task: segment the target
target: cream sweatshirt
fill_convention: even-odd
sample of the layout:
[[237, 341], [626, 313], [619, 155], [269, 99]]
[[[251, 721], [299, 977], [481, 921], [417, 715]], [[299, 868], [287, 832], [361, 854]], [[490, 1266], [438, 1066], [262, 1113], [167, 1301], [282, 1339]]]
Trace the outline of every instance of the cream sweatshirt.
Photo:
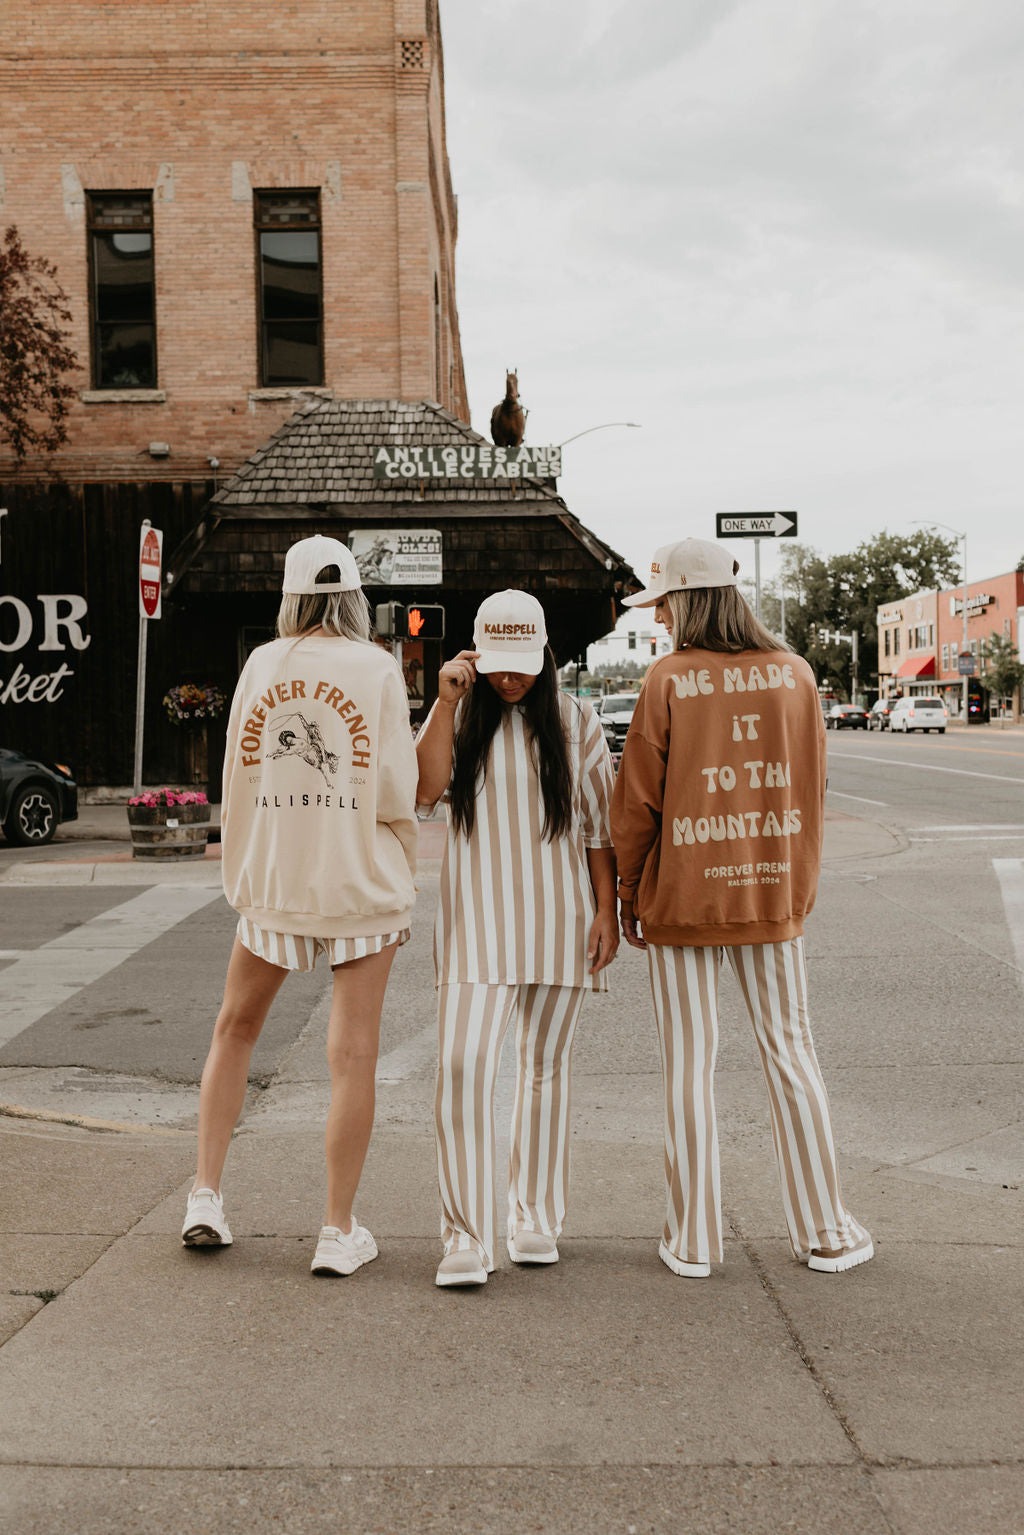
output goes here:
[[378, 646], [332, 637], [275, 640], [252, 652], [234, 694], [227, 734], [222, 811], [223, 877], [226, 899], [241, 914], [270, 931], [322, 937], [374, 936], [406, 927], [413, 903], [416, 850], [415, 796], [417, 769], [404, 681], [395, 660]]
[[806, 662], [787, 651], [730, 654], [686, 649], [671, 653], [650, 667], [629, 728], [612, 801], [612, 831], [622, 898], [633, 902], [645, 938], [653, 944], [677, 946], [732, 945], [777, 942], [798, 936], [815, 899], [821, 857], [826, 769], [825, 729], [814, 677]]

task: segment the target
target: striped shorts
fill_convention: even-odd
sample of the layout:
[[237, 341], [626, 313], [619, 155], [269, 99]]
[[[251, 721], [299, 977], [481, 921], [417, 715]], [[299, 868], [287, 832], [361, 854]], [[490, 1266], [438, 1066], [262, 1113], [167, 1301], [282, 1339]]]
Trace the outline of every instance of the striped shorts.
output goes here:
[[286, 970], [304, 972], [314, 969], [318, 956], [324, 956], [331, 968], [380, 952], [392, 945], [404, 945], [410, 938], [410, 929], [366, 937], [318, 937], [273, 932], [262, 928], [243, 916], [238, 919], [237, 936], [245, 948], [261, 959]]

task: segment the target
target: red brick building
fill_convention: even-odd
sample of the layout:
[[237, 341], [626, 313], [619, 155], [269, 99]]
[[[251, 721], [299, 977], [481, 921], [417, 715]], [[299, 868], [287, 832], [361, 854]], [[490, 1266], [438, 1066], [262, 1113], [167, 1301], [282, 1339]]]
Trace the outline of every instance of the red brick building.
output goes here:
[[84, 367], [68, 446], [52, 464], [25, 463], [22, 479], [57, 469], [66, 480], [184, 483], [232, 471], [293, 412], [297, 398], [312, 390], [352, 398], [430, 399], [468, 418], [454, 286], [456, 210], [445, 145], [442, 51], [436, 0], [245, 0], [147, 0], [114, 6], [100, 0], [6, 0], [0, 90], [4, 106], [0, 222], [16, 224], [28, 249], [55, 262], [75, 315], [72, 342]]
[[[65, 449], [20, 463], [0, 448], [0, 742], [70, 762], [84, 784], [129, 783], [133, 748], [140, 522], [162, 529], [168, 565], [187, 549], [189, 570], [179, 585], [165, 584], [163, 619], [149, 625], [145, 781], [185, 780], [197, 755], [160, 709], [165, 690], [187, 680], [232, 689], [244, 651], [272, 625], [286, 545], [307, 533], [431, 528], [444, 562], [437, 579], [462, 644], [467, 603], [483, 581], [557, 593], [561, 661], [612, 627], [633, 573], [569, 514], [551, 479], [475, 481], [472, 490], [367, 480], [368, 446], [354, 435], [360, 420], [375, 443], [480, 441], [470, 431], [455, 298], [456, 209], [445, 144], [443, 64], [437, 0], [132, 0], [7, 0], [0, 71], [5, 137], [0, 146], [0, 228], [15, 224], [28, 251], [54, 261], [70, 303], [81, 371]], [[245, 499], [267, 453], [281, 469], [271, 489]], [[438, 595], [377, 587], [373, 600]], [[252, 506], [226, 512], [223, 496]], [[312, 443], [303, 423], [316, 414]]]

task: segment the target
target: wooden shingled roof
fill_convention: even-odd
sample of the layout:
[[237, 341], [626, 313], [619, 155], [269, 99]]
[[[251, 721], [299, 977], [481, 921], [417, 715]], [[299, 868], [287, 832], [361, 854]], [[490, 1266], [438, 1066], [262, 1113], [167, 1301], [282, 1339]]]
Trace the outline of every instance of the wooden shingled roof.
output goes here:
[[[571, 585], [573, 568], [584, 586], [620, 598], [641, 585], [623, 558], [589, 530], [568, 509], [552, 479], [374, 479], [373, 458], [377, 447], [439, 446], [487, 441], [436, 403], [387, 400], [309, 399], [218, 489], [195, 526], [166, 562], [165, 594], [228, 588], [234, 570], [239, 589], [274, 589], [287, 545], [301, 534], [294, 523], [305, 522], [311, 531], [338, 531], [359, 521], [398, 525], [430, 519], [431, 526], [486, 524], [468, 542], [507, 546], [509, 534], [517, 523], [524, 532], [520, 557], [535, 571], [552, 566], [546, 584]], [[486, 581], [486, 558], [482, 554], [452, 567], [452, 580], [462, 585], [474, 567]], [[525, 537], [525, 528], [541, 518], [553, 532]], [[451, 533], [445, 548], [467, 541]], [[500, 535], [492, 524], [506, 525]]]
[[565, 507], [552, 482], [533, 479], [456, 481], [431, 479], [390, 481], [373, 478], [373, 454], [376, 447], [439, 446], [463, 443], [481, 444], [488, 440], [435, 403], [386, 400], [314, 400], [306, 403], [248, 459], [214, 496], [213, 503], [222, 513], [255, 506], [309, 506], [405, 503], [486, 508], [491, 514], [504, 508], [521, 516], [534, 510], [548, 516]]

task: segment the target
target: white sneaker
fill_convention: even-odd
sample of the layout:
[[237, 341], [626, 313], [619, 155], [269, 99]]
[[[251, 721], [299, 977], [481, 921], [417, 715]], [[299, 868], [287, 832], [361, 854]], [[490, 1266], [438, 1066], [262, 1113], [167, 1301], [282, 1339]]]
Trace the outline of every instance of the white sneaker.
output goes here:
[[452, 1251], [443, 1257], [437, 1270], [435, 1282], [438, 1287], [478, 1286], [486, 1283], [488, 1275], [480, 1254], [474, 1250]]
[[548, 1235], [523, 1229], [509, 1235], [507, 1239], [507, 1249], [510, 1259], [516, 1264], [553, 1264], [559, 1262], [559, 1255], [555, 1239]]
[[311, 1269], [313, 1275], [350, 1275], [359, 1267], [378, 1257], [378, 1249], [370, 1231], [358, 1225], [353, 1215], [348, 1233], [336, 1227], [324, 1226], [321, 1230]]
[[209, 1188], [199, 1188], [188, 1194], [186, 1215], [182, 1230], [182, 1242], [189, 1246], [226, 1246], [232, 1244], [233, 1238], [224, 1214], [222, 1195]]
[[680, 1259], [670, 1252], [664, 1241], [659, 1244], [659, 1255], [661, 1259], [672, 1272], [681, 1277], [709, 1277], [711, 1271], [710, 1262], [691, 1262]]
[[864, 1238], [852, 1249], [843, 1250], [822, 1248], [812, 1250], [807, 1262], [808, 1268], [813, 1271], [833, 1273], [844, 1272], [873, 1258], [874, 1250], [871, 1238], [866, 1233]]

